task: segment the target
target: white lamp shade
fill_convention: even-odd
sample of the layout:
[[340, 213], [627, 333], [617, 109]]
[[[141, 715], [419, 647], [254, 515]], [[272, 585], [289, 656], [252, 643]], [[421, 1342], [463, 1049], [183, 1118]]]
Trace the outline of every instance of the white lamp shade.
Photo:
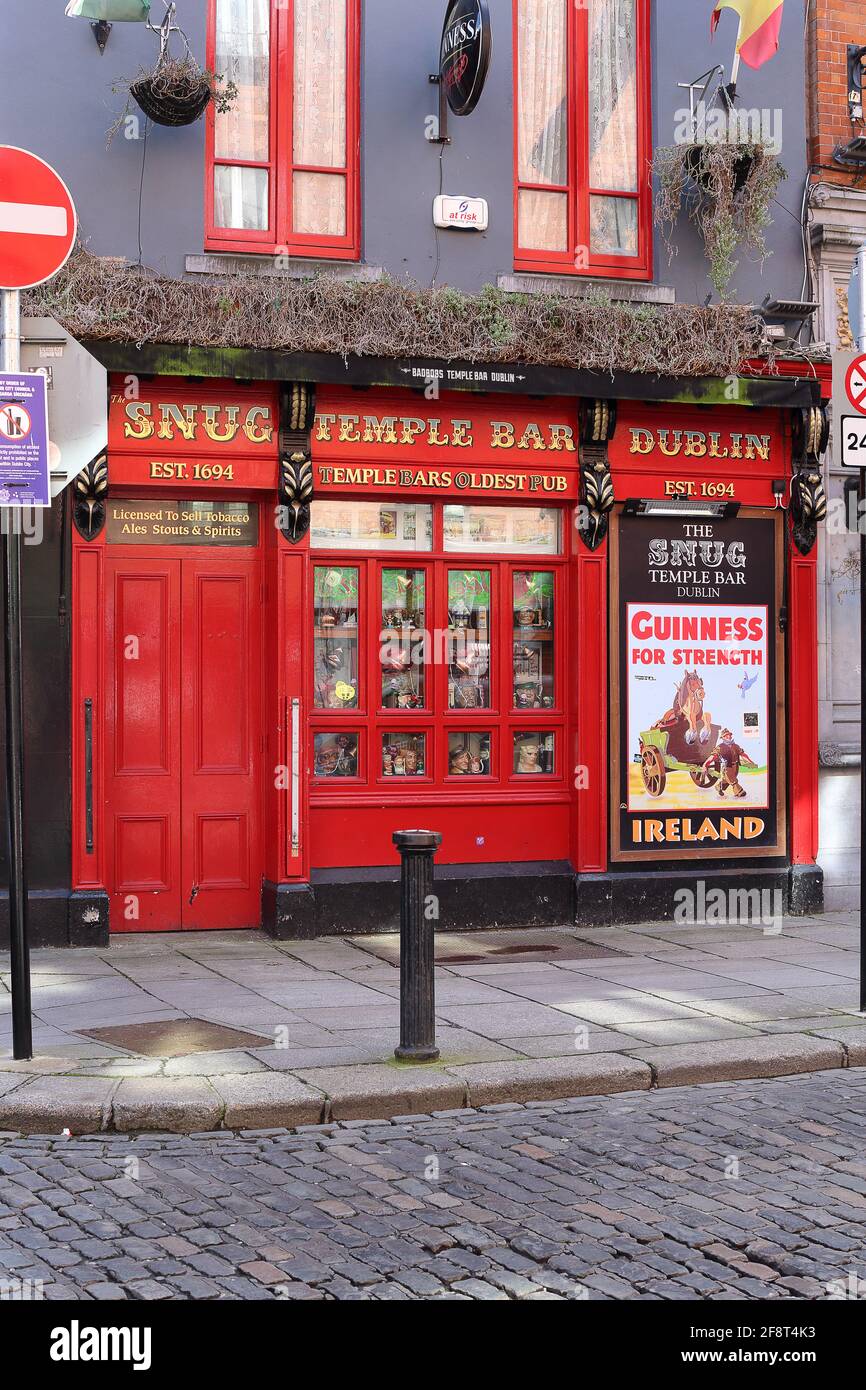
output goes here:
[[65, 12], [68, 17], [81, 17], [93, 20], [106, 20], [112, 22], [146, 22], [149, 17], [151, 0], [69, 0]]

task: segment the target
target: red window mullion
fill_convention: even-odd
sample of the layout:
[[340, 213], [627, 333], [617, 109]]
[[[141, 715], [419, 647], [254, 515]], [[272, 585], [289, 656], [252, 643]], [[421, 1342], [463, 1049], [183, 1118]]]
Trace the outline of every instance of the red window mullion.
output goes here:
[[587, 82], [575, 80], [578, 74], [585, 76], [587, 68], [588, 11], [583, 6], [569, 5], [569, 52], [572, 58], [568, 65], [568, 110], [570, 197], [570, 228], [569, 259], [575, 271], [584, 266], [585, 253], [581, 248], [589, 248], [587, 199], [580, 197], [580, 189], [586, 187], [588, 176], [588, 123], [586, 105]]
[[495, 666], [498, 676], [498, 698], [495, 704], [491, 693], [491, 706], [497, 710], [499, 722], [508, 716], [513, 703], [513, 687], [512, 586], [510, 564], [502, 563], [497, 566], [498, 574], [496, 587], [499, 595], [499, 617], [495, 627], [491, 624], [491, 643], [496, 642], [499, 647], [498, 660], [495, 649], [491, 653], [491, 667]]
[[275, 135], [278, 160], [278, 174], [274, 181], [276, 188], [276, 232], [278, 246], [291, 247], [292, 211], [293, 191], [291, 173], [291, 155], [293, 140], [294, 106], [294, 2], [290, 5], [272, 0], [272, 12], [275, 16], [277, 81]]
[[[439, 654], [436, 650], [437, 634], [444, 634], [447, 630], [447, 582], [445, 576], [445, 565], [435, 562], [432, 566], [433, 582], [433, 592], [428, 623], [433, 649], [429, 654], [431, 662], [430, 674], [431, 696], [431, 707], [433, 711], [433, 737], [437, 745], [437, 759], [436, 770], [438, 781], [440, 731], [443, 724], [443, 716], [447, 711], [447, 664], [441, 659], [436, 659]], [[442, 519], [444, 512], [442, 508], [434, 507], [434, 552], [441, 553], [443, 548], [442, 533]], [[440, 650], [445, 638], [439, 635]]]

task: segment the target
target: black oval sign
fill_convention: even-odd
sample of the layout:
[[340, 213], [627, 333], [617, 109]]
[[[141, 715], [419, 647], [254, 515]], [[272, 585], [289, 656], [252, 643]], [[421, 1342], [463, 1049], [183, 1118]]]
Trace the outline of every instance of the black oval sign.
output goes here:
[[455, 115], [467, 115], [475, 109], [483, 89], [489, 65], [491, 49], [491, 30], [487, 0], [450, 0], [446, 14], [440, 50], [440, 74], [449, 107]]

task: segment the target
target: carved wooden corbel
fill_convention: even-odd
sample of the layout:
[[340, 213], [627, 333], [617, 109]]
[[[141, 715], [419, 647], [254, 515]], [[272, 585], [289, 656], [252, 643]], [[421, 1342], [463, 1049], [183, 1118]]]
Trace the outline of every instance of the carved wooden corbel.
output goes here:
[[825, 519], [827, 510], [820, 457], [826, 449], [829, 441], [829, 421], [826, 406], [822, 405], [792, 411], [792, 477], [790, 511], [792, 540], [801, 555], [808, 555], [816, 542], [818, 524]]
[[617, 415], [617, 402], [610, 400], [583, 400], [579, 408], [580, 431], [580, 505], [578, 509], [578, 532], [588, 549], [595, 550], [604, 540], [608, 531], [608, 516], [615, 502], [614, 489], [608, 461], [608, 444], [615, 432]]
[[311, 435], [315, 413], [315, 391], [312, 385], [304, 383], [285, 383], [281, 391], [279, 442], [279, 527], [285, 538], [296, 545], [308, 531], [310, 523], [310, 504], [313, 498], [313, 471], [311, 455]]
[[76, 477], [73, 484], [73, 500], [72, 515], [74, 524], [80, 536], [86, 541], [91, 541], [99, 535], [105, 523], [109, 478], [107, 452], [101, 452]]

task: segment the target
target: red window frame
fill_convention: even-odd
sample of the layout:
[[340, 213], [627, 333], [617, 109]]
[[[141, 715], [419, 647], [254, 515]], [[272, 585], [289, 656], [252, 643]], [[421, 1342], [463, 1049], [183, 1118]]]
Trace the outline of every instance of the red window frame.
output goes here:
[[[309, 549], [311, 605], [313, 592], [312, 571], [315, 567], [350, 566], [359, 568], [358, 676], [360, 701], [356, 709], [330, 711], [315, 706], [311, 679], [309, 692], [308, 750], [311, 798], [318, 806], [344, 795], [357, 795], [359, 805], [371, 796], [382, 806], [382, 796], [418, 795], [419, 801], [465, 799], [474, 793], [517, 793], [536, 798], [539, 792], [561, 793], [566, 784], [568, 716], [568, 570], [570, 558], [569, 510], [560, 511], [560, 546], [557, 554], [445, 551], [443, 537], [444, 503], [433, 500], [433, 548], [429, 551]], [[486, 570], [491, 572], [491, 619], [490, 708], [456, 709], [447, 707], [447, 666], [434, 660], [426, 666], [424, 708], [401, 711], [381, 708], [381, 670], [376, 655], [380, 642], [380, 572], [386, 569], [422, 569], [426, 571], [427, 623], [433, 630], [447, 627], [447, 571]], [[519, 710], [513, 703], [513, 572], [546, 571], [554, 574], [554, 704], [551, 708]], [[341, 732], [357, 734], [358, 774], [352, 778], [317, 778], [312, 771], [315, 735]], [[381, 734], [398, 731], [427, 734], [424, 776], [385, 776], [381, 764]], [[491, 733], [491, 775], [453, 776], [448, 771], [448, 733], [465, 731]], [[516, 773], [513, 768], [513, 735], [534, 732], [555, 734], [554, 769], [552, 773]]]
[[[589, 14], [585, 5], [567, 2], [568, 42], [568, 96], [567, 129], [569, 158], [568, 185], [544, 185], [519, 180], [518, 118], [519, 114], [519, 72], [518, 11], [521, 0], [513, 0], [514, 108], [514, 228], [515, 270], [602, 277], [626, 280], [650, 280], [652, 276], [652, 210], [650, 165], [652, 148], [650, 0], [636, 0], [637, 160], [637, 194], [589, 186], [588, 48], [589, 44]], [[561, 252], [520, 247], [519, 194], [522, 189], [568, 193], [568, 250]], [[594, 195], [632, 198], [638, 204], [638, 252], [636, 256], [593, 254], [590, 249], [590, 197]], [[586, 250], [586, 264], [577, 264], [579, 247]]]
[[[295, 163], [293, 144], [294, 68], [294, 0], [271, 0], [270, 15], [271, 44], [269, 157], [268, 161], [215, 160], [215, 114], [212, 103], [207, 112], [205, 175], [205, 250], [239, 253], [284, 254], [327, 259], [356, 260], [360, 258], [360, 46], [361, 0], [347, 0], [346, 165], [326, 168]], [[214, 171], [219, 162], [234, 167], [261, 167], [269, 170], [269, 227], [264, 231], [217, 227], [215, 219]], [[346, 182], [346, 234], [340, 238], [292, 231], [293, 179], [297, 172], [343, 174]], [[210, 72], [215, 70], [216, 30], [216, 0], [208, 0], [207, 63]]]

